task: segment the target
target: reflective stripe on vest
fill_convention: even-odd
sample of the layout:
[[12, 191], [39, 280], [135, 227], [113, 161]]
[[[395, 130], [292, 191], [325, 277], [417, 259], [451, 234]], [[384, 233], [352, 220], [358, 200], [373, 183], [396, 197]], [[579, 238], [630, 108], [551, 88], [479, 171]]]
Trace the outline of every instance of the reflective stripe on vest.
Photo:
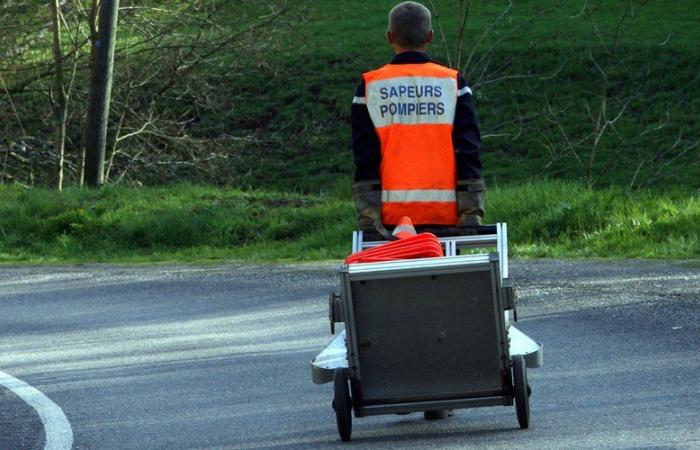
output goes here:
[[394, 226], [402, 216], [409, 216], [415, 224], [453, 225], [457, 223], [456, 182], [456, 165], [452, 140], [452, 130], [459, 91], [457, 85], [457, 71], [432, 63], [415, 64], [389, 64], [378, 69], [364, 74], [366, 104], [381, 144], [382, 222]]
[[402, 203], [415, 202], [456, 202], [456, 194], [455, 190], [417, 190], [382, 190], [382, 202], [398, 202]]

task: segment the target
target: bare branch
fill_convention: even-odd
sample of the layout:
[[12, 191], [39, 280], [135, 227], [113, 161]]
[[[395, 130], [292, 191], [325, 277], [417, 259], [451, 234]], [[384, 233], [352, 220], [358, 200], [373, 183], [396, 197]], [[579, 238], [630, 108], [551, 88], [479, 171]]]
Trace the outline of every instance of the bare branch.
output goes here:
[[451, 54], [440, 18], [439, 13], [435, 4], [433, 0], [429, 0], [430, 5], [433, 12], [433, 16], [437, 25], [438, 31], [440, 35], [440, 39], [444, 47], [445, 53], [449, 67], [454, 67], [451, 58]]
[[12, 93], [8, 89], [4, 79], [0, 72], [0, 82], [2, 82], [3, 88], [8, 98], [8, 100], [12, 108], [14, 114], [23, 136], [27, 136], [26, 130], [23, 124], [12, 97]]
[[460, 67], [463, 42], [464, 40], [464, 34], [469, 16], [470, 8], [470, 0], [460, 0], [460, 23], [458, 29], [457, 39], [456, 54], [456, 67]]
[[464, 69], [463, 72], [466, 72], [466, 68], [470, 66], [472, 60], [476, 52], [480, 48], [481, 43], [501, 20], [509, 13], [513, 6], [513, 1], [509, 0], [506, 7], [482, 32], [476, 42], [473, 46], [468, 58], [464, 65]]

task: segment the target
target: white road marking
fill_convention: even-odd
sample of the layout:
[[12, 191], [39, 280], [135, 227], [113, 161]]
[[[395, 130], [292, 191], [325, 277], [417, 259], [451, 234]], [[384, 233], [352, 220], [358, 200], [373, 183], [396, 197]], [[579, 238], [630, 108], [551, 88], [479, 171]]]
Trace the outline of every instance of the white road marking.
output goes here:
[[61, 408], [40, 391], [28, 384], [4, 372], [0, 371], [0, 384], [14, 393], [35, 410], [43, 424], [45, 432], [45, 450], [67, 450], [71, 449], [73, 442], [73, 435], [71, 426]]

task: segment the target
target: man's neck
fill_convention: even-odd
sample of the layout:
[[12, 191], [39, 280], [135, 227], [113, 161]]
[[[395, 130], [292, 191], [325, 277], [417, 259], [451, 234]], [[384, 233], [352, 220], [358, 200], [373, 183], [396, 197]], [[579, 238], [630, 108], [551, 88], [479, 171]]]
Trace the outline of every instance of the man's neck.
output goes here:
[[427, 54], [427, 50], [425, 49], [420, 50], [414, 49], [416, 50], [412, 49], [410, 50], [406, 50], [398, 51], [394, 54], [399, 55], [403, 53], [418, 53]]
[[427, 53], [428, 51], [428, 47], [424, 46], [420, 48], [404, 48], [397, 45], [393, 45], [394, 51], [395, 49], [395, 54], [399, 54], [409, 52], [414, 52]]

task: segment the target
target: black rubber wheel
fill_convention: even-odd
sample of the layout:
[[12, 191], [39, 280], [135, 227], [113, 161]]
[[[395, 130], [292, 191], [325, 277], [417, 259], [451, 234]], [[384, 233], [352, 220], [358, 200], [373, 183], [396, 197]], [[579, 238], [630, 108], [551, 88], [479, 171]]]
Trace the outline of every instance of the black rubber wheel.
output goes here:
[[522, 355], [516, 355], [513, 359], [513, 376], [515, 399], [516, 412], [520, 428], [525, 429], [529, 427], [530, 412], [529, 403], [529, 392], [527, 380], [526, 364]]
[[352, 403], [350, 395], [348, 383], [343, 374], [343, 369], [336, 369], [334, 376], [334, 406], [336, 417], [338, 431], [342, 441], [350, 441], [352, 430]]

